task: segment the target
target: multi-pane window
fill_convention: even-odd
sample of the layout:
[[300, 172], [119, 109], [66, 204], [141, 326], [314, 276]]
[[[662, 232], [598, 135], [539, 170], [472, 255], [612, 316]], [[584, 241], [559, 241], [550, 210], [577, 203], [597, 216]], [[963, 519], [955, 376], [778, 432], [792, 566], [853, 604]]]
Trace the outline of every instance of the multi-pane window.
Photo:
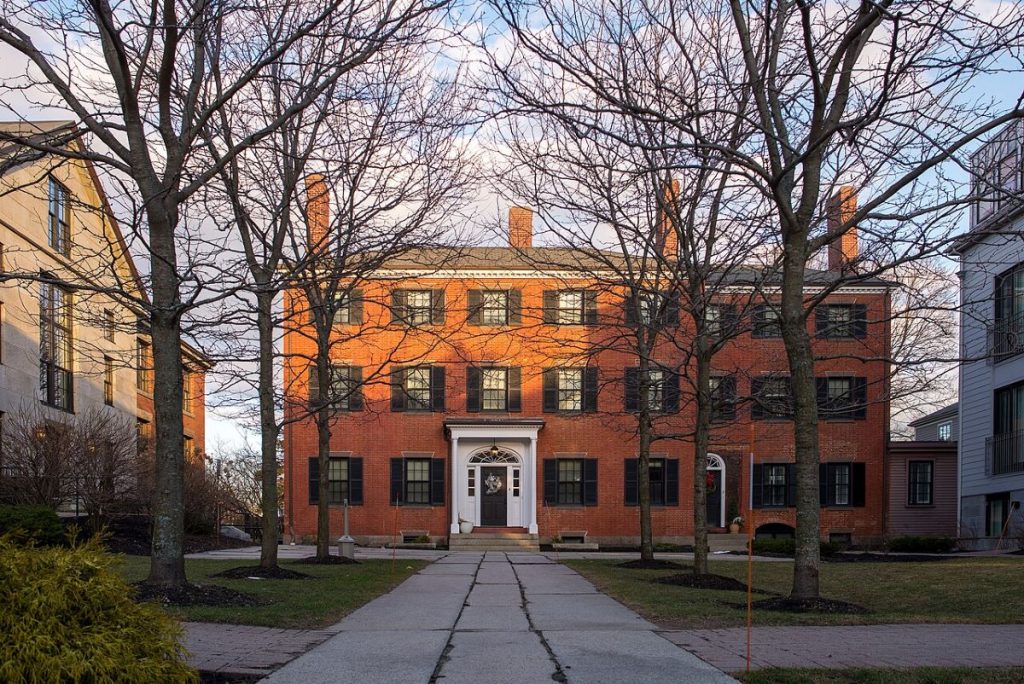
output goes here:
[[353, 396], [357, 390], [359, 378], [355, 376], [360, 375], [355, 368], [345, 365], [331, 365], [331, 393], [334, 407], [343, 410], [349, 410], [357, 404]]
[[1005, 207], [1013, 206], [1021, 185], [1022, 168], [1020, 136], [1023, 130], [1018, 122], [1008, 126], [976, 152], [972, 161], [973, 183], [973, 190], [976, 200], [974, 207], [972, 227], [976, 226], [998, 213]]
[[334, 309], [333, 323], [346, 325], [352, 322], [352, 312], [351, 301], [347, 295], [340, 295], [335, 302]]
[[766, 507], [784, 507], [786, 504], [787, 474], [788, 469], [785, 464], [765, 464], [763, 467], [764, 479], [762, 504]]
[[909, 505], [931, 505], [933, 501], [933, 461], [910, 461], [908, 465], [909, 494], [908, 501]]
[[769, 377], [754, 378], [751, 383], [754, 402], [752, 409], [752, 418], [757, 419], [765, 419], [788, 418], [792, 416], [792, 396], [789, 376], [767, 376]]
[[830, 338], [862, 338], [866, 336], [866, 306], [855, 304], [831, 304], [816, 307], [815, 316], [816, 333], [819, 337]]
[[430, 381], [431, 371], [430, 366], [421, 366], [405, 369], [405, 392], [407, 400], [407, 409], [412, 410], [429, 410], [431, 406], [431, 385]]
[[583, 309], [584, 299], [583, 291], [567, 290], [558, 292], [557, 303], [558, 308], [557, 317], [558, 324], [582, 324], [584, 321], [584, 313]]
[[832, 498], [831, 500], [834, 505], [841, 506], [850, 505], [851, 481], [851, 466], [847, 463], [842, 464], [830, 464], [827, 470], [828, 474], [828, 486], [831, 490]]
[[191, 414], [193, 402], [193, 374], [187, 369], [183, 369], [182, 382], [182, 408], [185, 413]]
[[651, 411], [658, 412], [662, 411], [664, 407], [664, 391], [665, 371], [660, 370], [649, 370], [648, 373], [649, 382], [647, 390], [648, 398], [648, 406]]
[[482, 291], [481, 298], [480, 320], [482, 325], [504, 325], [508, 323], [508, 291]]
[[505, 410], [507, 406], [507, 368], [482, 368], [481, 373], [481, 398], [483, 410]]
[[666, 486], [665, 459], [649, 459], [649, 466], [650, 501], [651, 505], [661, 506], [665, 505]]
[[468, 471], [467, 484], [467, 495], [470, 497], [474, 497], [476, 492], [476, 469], [471, 467]]
[[557, 369], [558, 389], [558, 399], [557, 406], [559, 411], [581, 411], [583, 407], [583, 369]]
[[583, 459], [557, 459], [557, 504], [583, 505]]
[[711, 405], [711, 417], [713, 421], [735, 420], [736, 384], [734, 376], [712, 376], [709, 380]]
[[853, 378], [849, 377], [829, 377], [824, 379], [826, 388], [826, 408], [829, 413], [843, 415], [848, 412], [853, 403], [852, 390], [853, 392]]
[[68, 189], [51, 177], [49, 181], [48, 198], [48, 240], [49, 246], [58, 252], [66, 256], [70, 255], [70, 195]]
[[112, 406], [114, 402], [114, 362], [112, 358], [104, 356], [103, 383], [104, 403], [109, 406]]
[[345, 500], [349, 498], [349, 459], [345, 458], [330, 458], [328, 462], [328, 502], [331, 504], [342, 504]]
[[68, 291], [58, 286], [42, 282], [40, 290], [40, 386], [43, 401], [49, 405], [69, 411], [73, 409], [72, 326], [71, 296]]
[[991, 336], [993, 354], [997, 357], [1017, 354], [1024, 350], [1024, 265], [1019, 265], [995, 278], [995, 318]]
[[112, 310], [104, 309], [103, 330], [104, 340], [112, 342], [115, 340], [115, 334], [116, 324], [114, 312]]
[[431, 323], [432, 317], [432, 292], [429, 290], [410, 290], [405, 293], [406, 298], [405, 309], [405, 320], [412, 325], [422, 325]]
[[753, 316], [753, 325], [752, 336], [758, 338], [778, 338], [782, 336], [781, 321], [781, 315], [778, 309], [768, 305], [759, 305], [754, 309]]
[[153, 434], [152, 433], [152, 423], [142, 418], [137, 418], [137, 450], [141, 453], [145, 451], [152, 443]]
[[148, 392], [152, 392], [152, 369], [153, 367], [151, 345], [143, 340], [138, 340], [136, 350], [136, 383], [138, 391]]
[[735, 306], [727, 304], [709, 304], [705, 310], [706, 333], [712, 337], [722, 337], [728, 334], [734, 325]]
[[404, 461], [405, 473], [405, 480], [404, 502], [408, 504], [430, 504], [430, 459], [415, 459], [411, 458]]
[[949, 422], [945, 422], [940, 424], [937, 429], [938, 439], [941, 441], [950, 441], [952, 433], [952, 424]]
[[183, 451], [186, 459], [190, 459], [196, 454], [194, 444], [194, 439], [191, 437], [186, 435], [184, 438], [184, 447]]

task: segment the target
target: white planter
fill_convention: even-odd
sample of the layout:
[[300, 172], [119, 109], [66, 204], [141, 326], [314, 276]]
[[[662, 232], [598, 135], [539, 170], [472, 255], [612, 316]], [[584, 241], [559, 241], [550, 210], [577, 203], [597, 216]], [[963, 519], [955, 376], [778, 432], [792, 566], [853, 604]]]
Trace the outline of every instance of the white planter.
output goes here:
[[463, 521], [459, 523], [460, 532], [463, 534], [470, 534], [474, 527], [474, 523], [467, 521]]

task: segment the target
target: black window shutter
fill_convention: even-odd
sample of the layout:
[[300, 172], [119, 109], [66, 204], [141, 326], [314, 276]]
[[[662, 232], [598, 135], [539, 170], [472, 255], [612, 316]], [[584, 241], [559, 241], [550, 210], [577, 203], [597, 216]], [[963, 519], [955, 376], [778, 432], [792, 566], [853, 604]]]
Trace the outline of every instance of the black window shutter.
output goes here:
[[481, 386], [482, 376], [481, 369], [470, 365], [467, 369], [466, 412], [479, 412], [481, 409]]
[[348, 368], [351, 390], [348, 399], [349, 410], [356, 411], [364, 409], [364, 404], [362, 378], [362, 367], [357, 367], [353, 366]]
[[624, 315], [625, 325], [629, 327], [637, 326], [636, 325], [638, 321], [636, 308], [637, 306], [638, 298], [631, 295], [625, 297], [623, 301], [624, 309]]
[[865, 338], [867, 334], [867, 306], [862, 304], [853, 305], [852, 318], [852, 332], [854, 337], [860, 339]]
[[392, 458], [390, 464], [390, 497], [389, 504], [393, 505], [397, 503], [401, 504], [404, 498], [403, 477], [403, 458]]
[[664, 463], [665, 473], [665, 485], [666, 489], [665, 498], [665, 505], [670, 506], [679, 506], [679, 459], [666, 459]]
[[557, 323], [558, 315], [558, 291], [543, 291], [543, 323], [548, 324], [552, 324]]
[[517, 367], [511, 367], [507, 369], [507, 410], [510, 412], [520, 412], [522, 409], [522, 389], [521, 368]]
[[440, 325], [445, 323], [445, 291], [442, 289], [436, 289], [432, 291], [431, 302], [432, 307], [431, 316], [431, 323], [435, 325]]
[[431, 505], [440, 506], [444, 505], [445, 501], [445, 459], [440, 459], [436, 458], [431, 460], [431, 482], [430, 489]]
[[543, 495], [545, 504], [551, 506], [557, 505], [557, 459], [543, 459]]
[[596, 412], [598, 408], [598, 368], [594, 367], [588, 367], [583, 370], [584, 381], [583, 386], [583, 404], [582, 408], [583, 412]]
[[851, 463], [851, 502], [854, 507], [864, 507], [866, 500], [866, 467], [865, 463]]
[[861, 420], [866, 419], [867, 409], [867, 378], [863, 377], [854, 377], [852, 384], [852, 394], [853, 408], [851, 412], [853, 418]]
[[353, 289], [350, 293], [350, 323], [358, 325], [363, 323], [363, 294], [361, 289]]
[[430, 367], [431, 403], [431, 410], [437, 412], [441, 412], [445, 411], [445, 367], [436, 365]]
[[482, 293], [480, 290], [472, 289], [468, 291], [468, 309], [467, 322], [472, 325], [479, 325], [481, 321], [482, 305]]
[[829, 493], [834, 490], [828, 486], [829, 481], [828, 474], [828, 468], [827, 464], [821, 463], [819, 466], [819, 505], [823, 507], [833, 504], [829, 500]]
[[765, 410], [762, 403], [761, 394], [764, 388], [765, 378], [751, 378], [751, 395], [753, 399], [751, 406], [751, 418], [755, 420], [763, 419], [765, 415]]
[[396, 367], [391, 370], [390, 378], [391, 380], [391, 408], [392, 412], [396, 412], [405, 411], [407, 407], [406, 394], [404, 385], [405, 383], [405, 369], [402, 367]]
[[797, 476], [795, 464], [786, 464], [786, 507], [794, 507], [796, 504], [796, 484]]
[[736, 416], [736, 378], [733, 374], [720, 378], [719, 385], [717, 412], [721, 419], [726, 420], [734, 420]]
[[598, 502], [598, 489], [597, 485], [598, 471], [598, 459], [583, 459], [583, 504], [586, 506], [596, 506]]
[[392, 290], [391, 303], [391, 323], [405, 322], [406, 317], [406, 310], [407, 294], [405, 290], [399, 289]]
[[665, 298], [664, 308], [662, 314], [662, 323], [667, 327], [678, 327], [680, 323], [680, 303], [678, 295], [672, 295]]
[[665, 371], [662, 390], [663, 402], [663, 413], [675, 414], [679, 412], [680, 396], [680, 377], [678, 373], [674, 371]]
[[628, 506], [637, 506], [639, 501], [638, 470], [639, 460], [634, 458], [624, 460], [624, 503]]
[[830, 324], [829, 321], [829, 309], [828, 305], [820, 305], [815, 307], [815, 327], [816, 335], [820, 337], [828, 337]]
[[319, 461], [318, 457], [312, 457], [308, 459], [309, 502], [312, 506], [318, 503], [318, 490], [319, 468]]
[[640, 410], [639, 401], [639, 379], [640, 369], [636, 367], [628, 367], [624, 369], [624, 409], [628, 412], [636, 412]]
[[829, 417], [831, 407], [829, 406], [828, 395], [828, 379], [823, 377], [815, 378], [816, 388], [816, 395], [818, 411], [821, 417]]
[[543, 412], [554, 412], [558, 410], [558, 382], [557, 369], [545, 369], [543, 372]]
[[361, 458], [349, 458], [349, 501], [350, 505], [363, 505], [363, 459]]
[[584, 325], [598, 325], [597, 293], [594, 291], [583, 291], [583, 303], [584, 307], [583, 316]]
[[513, 289], [508, 291], [508, 298], [507, 302], [508, 312], [508, 323], [511, 325], [520, 325], [522, 321], [522, 292], [518, 289]]
[[752, 508], [763, 508], [763, 488], [764, 476], [762, 464], [754, 464], [752, 471]]
[[732, 304], [721, 305], [720, 334], [721, 337], [728, 337], [733, 335], [738, 326], [738, 317], [736, 305]]
[[310, 405], [315, 405], [319, 400], [319, 375], [316, 366], [311, 366], [308, 370], [307, 384], [308, 388], [308, 401]]

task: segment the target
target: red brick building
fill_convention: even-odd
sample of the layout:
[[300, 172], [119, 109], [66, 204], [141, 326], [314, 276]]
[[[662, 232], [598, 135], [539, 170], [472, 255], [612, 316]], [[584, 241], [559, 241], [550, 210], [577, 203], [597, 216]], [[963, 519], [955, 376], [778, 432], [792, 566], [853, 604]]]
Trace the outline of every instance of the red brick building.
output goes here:
[[[361, 284], [335, 320], [335, 331], [347, 340], [332, 352], [336, 377], [361, 388], [336, 413], [331, 439], [330, 503], [350, 502], [351, 534], [364, 543], [390, 542], [413, 531], [428, 534], [434, 541], [459, 540], [461, 520], [477, 528], [512, 529], [538, 535], [541, 541], [585, 531], [588, 541], [615, 545], [636, 543], [639, 537], [636, 466], [635, 357], [615, 344], [625, 323], [624, 295], [580, 271], [588, 257], [572, 249], [532, 247], [529, 209], [510, 212], [510, 246], [416, 253], [395, 260]], [[807, 321], [817, 352], [831, 359], [818, 362], [822, 461], [822, 537], [863, 542], [883, 536], [884, 457], [889, 421], [886, 389], [889, 297], [886, 282], [868, 280], [832, 293]], [[723, 529], [753, 501], [753, 523], [761, 534], [782, 531], [795, 525], [792, 423], [786, 417], [788, 367], [770, 299], [749, 311], [750, 330], [737, 336], [713, 362], [719, 400], [708, 467], [710, 525]], [[284, 432], [286, 532], [301, 540], [316, 535], [317, 434], [306, 407], [315, 337], [299, 323], [284, 332], [287, 425]], [[658, 541], [692, 541], [692, 444], [681, 439], [656, 441], [652, 450], [653, 530]], [[662, 409], [655, 426], [660, 432], [686, 433], [694, 418], [684, 376], [666, 369], [657, 380], [654, 397]], [[678, 346], [666, 343], [653, 354], [668, 369], [680, 369]], [[292, 290], [284, 301], [291, 320], [304, 321], [302, 294]], [[824, 271], [811, 274], [810, 291], [834, 276]], [[341, 532], [341, 508], [331, 513], [332, 536]], [[685, 315], [671, 326], [675, 335], [688, 335]], [[857, 244], [847, 240], [844, 254], [829, 255], [835, 267]], [[731, 296], [750, 299], [739, 285]], [[327, 220], [323, 206], [309, 214]]]

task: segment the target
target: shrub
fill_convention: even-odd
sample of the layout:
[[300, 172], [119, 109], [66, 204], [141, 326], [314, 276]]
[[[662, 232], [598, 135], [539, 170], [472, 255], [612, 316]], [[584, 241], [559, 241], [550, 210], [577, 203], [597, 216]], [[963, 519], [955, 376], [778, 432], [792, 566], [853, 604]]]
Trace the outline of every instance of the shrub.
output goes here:
[[892, 539], [887, 546], [891, 552], [914, 553], [948, 553], [955, 547], [955, 540], [948, 537], [910, 536], [903, 536]]
[[8, 535], [12, 541], [22, 544], [32, 542], [42, 545], [54, 545], [59, 544], [65, 539], [65, 532], [55, 511], [43, 505], [12, 505], [8, 506], [0, 506], [0, 535]]
[[198, 682], [197, 674], [185, 662], [185, 651], [179, 644], [182, 628], [155, 605], [135, 603], [131, 589], [110, 567], [113, 560], [95, 540], [65, 548], [42, 548], [19, 546], [9, 537], [0, 537], [0, 635], [0, 682]]
[[[792, 539], [753, 539], [753, 549], [755, 553], [766, 553], [791, 556], [795, 555], [795, 541]], [[825, 557], [833, 555], [838, 551], [837, 545], [829, 542], [820, 542], [820, 552], [821, 556]]]

